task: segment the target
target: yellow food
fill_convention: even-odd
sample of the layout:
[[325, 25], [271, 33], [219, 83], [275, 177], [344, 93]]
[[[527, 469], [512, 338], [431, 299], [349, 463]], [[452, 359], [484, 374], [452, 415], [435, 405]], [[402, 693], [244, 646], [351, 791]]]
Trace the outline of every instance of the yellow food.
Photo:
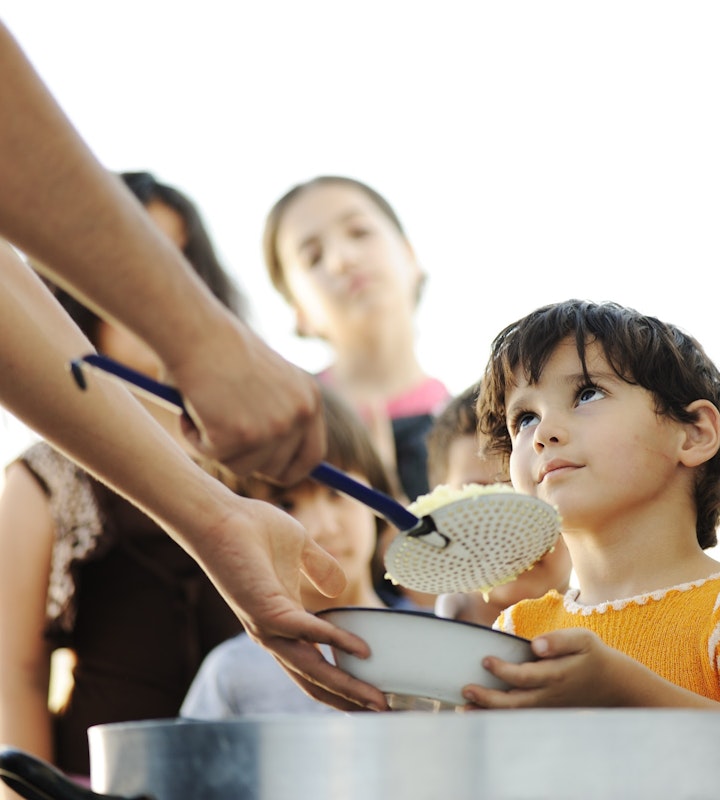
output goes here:
[[510, 493], [515, 491], [508, 483], [499, 483], [484, 485], [472, 483], [464, 485], [459, 489], [443, 484], [437, 486], [432, 492], [418, 497], [407, 509], [414, 514], [420, 517], [430, 514], [435, 510], [450, 503], [467, 498], [485, 494]]

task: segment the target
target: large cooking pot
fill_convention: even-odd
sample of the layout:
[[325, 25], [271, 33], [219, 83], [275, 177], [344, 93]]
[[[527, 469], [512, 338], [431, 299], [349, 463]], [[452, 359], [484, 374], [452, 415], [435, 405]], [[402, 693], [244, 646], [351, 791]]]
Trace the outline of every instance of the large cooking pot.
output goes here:
[[[382, 714], [267, 716], [220, 722], [173, 720], [107, 724], [89, 729], [93, 791], [123, 798], [149, 796], [158, 800], [393, 800], [568, 799], [718, 798], [717, 744], [720, 739], [720, 714], [706, 711], [593, 709], [444, 713], [404, 712]], [[0, 773], [5, 781], [14, 780], [22, 795], [33, 800], [87, 800], [99, 796], [70, 783], [21, 752], [7, 748], [0, 751]]]

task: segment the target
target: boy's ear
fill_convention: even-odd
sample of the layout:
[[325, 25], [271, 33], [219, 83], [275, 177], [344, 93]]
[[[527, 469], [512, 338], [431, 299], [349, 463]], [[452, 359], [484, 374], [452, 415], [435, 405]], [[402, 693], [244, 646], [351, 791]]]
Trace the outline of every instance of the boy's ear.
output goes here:
[[685, 409], [696, 417], [695, 421], [684, 424], [686, 435], [682, 448], [680, 456], [681, 463], [689, 467], [696, 467], [710, 460], [720, 450], [720, 412], [715, 405], [708, 400], [702, 399], [689, 404]]

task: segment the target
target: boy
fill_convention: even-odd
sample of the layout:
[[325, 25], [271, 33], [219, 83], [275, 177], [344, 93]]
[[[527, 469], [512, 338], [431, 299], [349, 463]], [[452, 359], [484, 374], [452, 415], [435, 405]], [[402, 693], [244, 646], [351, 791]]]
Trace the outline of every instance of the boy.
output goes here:
[[478, 406], [480, 428], [489, 438], [489, 450], [507, 457], [513, 486], [557, 506], [563, 520], [563, 536], [571, 555], [579, 588], [520, 603], [500, 615], [499, 629], [532, 639], [537, 661], [514, 666], [491, 656], [482, 665], [514, 688], [504, 692], [465, 686], [466, 700], [485, 708], [549, 706], [654, 706], [720, 709], [720, 565], [703, 551], [715, 544], [720, 502], [720, 373], [696, 341], [676, 327], [618, 305], [571, 300], [539, 309], [503, 330], [494, 341]]

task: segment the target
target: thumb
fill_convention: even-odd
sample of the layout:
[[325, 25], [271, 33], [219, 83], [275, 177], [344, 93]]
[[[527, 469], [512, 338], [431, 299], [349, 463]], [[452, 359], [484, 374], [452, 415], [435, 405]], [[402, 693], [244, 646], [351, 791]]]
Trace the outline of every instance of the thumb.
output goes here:
[[531, 645], [534, 654], [540, 658], [550, 658], [569, 655], [587, 649], [590, 643], [588, 639], [593, 636], [589, 630], [575, 628], [554, 631], [544, 634], [532, 640]]
[[332, 556], [308, 536], [301, 558], [301, 570], [314, 586], [327, 597], [336, 597], [344, 590], [347, 584], [347, 580], [344, 572], [339, 564]]

